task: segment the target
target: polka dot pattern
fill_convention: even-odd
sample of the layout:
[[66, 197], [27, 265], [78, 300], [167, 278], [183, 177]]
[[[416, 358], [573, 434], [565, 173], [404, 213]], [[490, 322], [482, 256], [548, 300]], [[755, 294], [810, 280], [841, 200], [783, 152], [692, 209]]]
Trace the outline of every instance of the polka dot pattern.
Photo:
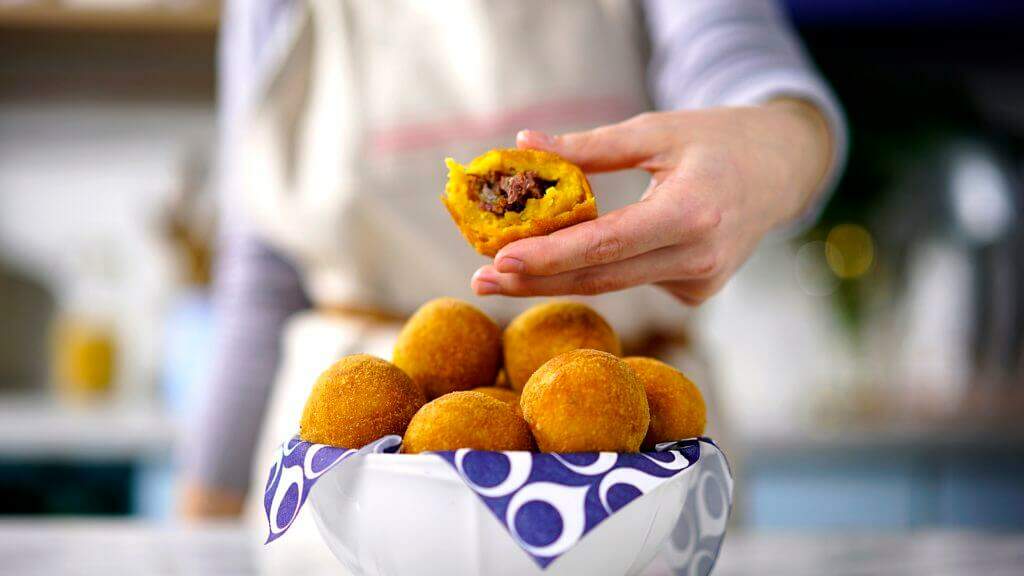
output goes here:
[[[680, 475], [691, 475], [683, 509], [671, 534], [659, 552], [660, 561], [675, 574], [707, 574], [713, 567], [722, 541], [732, 501], [732, 479], [723, 454], [710, 439], [700, 438], [658, 445], [658, 452], [634, 454], [599, 453], [581, 454], [557, 454], [463, 450], [433, 453], [446, 462], [496, 517], [516, 543], [543, 569], [575, 546], [589, 532], [634, 501]], [[401, 441], [397, 436], [387, 436], [357, 451], [307, 443], [294, 438], [281, 447], [267, 482], [264, 503], [269, 532], [268, 543], [281, 536], [292, 523], [317, 479], [343, 462], [361, 454], [398, 451]]]

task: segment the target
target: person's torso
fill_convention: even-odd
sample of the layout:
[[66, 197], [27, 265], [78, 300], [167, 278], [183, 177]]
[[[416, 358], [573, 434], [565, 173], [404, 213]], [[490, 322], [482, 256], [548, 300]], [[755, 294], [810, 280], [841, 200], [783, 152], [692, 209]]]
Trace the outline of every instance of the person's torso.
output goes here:
[[[447, 0], [434, 2], [313, 0], [256, 114], [249, 155], [251, 205], [262, 232], [298, 262], [313, 301], [319, 305], [364, 306], [407, 312], [434, 296], [454, 296], [473, 300], [468, 281], [474, 270], [486, 262], [462, 238], [439, 200], [447, 175], [443, 160], [448, 155], [463, 163], [491, 148], [514, 146], [515, 131], [527, 127], [559, 134], [620, 121], [649, 108], [645, 87], [646, 58], [642, 22], [634, 2]], [[638, 171], [592, 177], [601, 214], [639, 199], [649, 179]], [[650, 313], [654, 289], [644, 288], [594, 298], [596, 307], [614, 324], [640, 324]], [[491, 313], [505, 318], [532, 302], [506, 298], [475, 299]]]

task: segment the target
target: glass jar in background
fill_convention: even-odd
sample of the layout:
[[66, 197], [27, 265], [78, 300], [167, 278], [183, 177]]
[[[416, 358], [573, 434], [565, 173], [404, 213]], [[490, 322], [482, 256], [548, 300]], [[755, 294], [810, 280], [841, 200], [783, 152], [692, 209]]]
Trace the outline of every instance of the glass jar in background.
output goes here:
[[52, 326], [51, 357], [54, 390], [59, 399], [82, 400], [106, 398], [112, 395], [118, 373], [118, 333], [115, 313], [119, 300], [117, 288], [116, 243], [101, 239], [78, 243], [73, 263], [74, 271], [62, 286], [59, 309]]
[[107, 322], [72, 313], [65, 313], [58, 317], [54, 325], [53, 356], [55, 381], [58, 396], [76, 399], [85, 399], [103, 396], [108, 396], [113, 387], [117, 354], [115, 333], [112, 326]]

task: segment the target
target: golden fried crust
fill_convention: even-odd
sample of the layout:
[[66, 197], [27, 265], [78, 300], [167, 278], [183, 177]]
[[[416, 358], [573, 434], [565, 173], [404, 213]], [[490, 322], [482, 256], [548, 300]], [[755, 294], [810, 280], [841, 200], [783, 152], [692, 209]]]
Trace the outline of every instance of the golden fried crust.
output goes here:
[[403, 435], [412, 417], [426, 401], [422, 392], [405, 373], [390, 363], [374, 356], [361, 354], [344, 357], [321, 374], [314, 385], [304, 408], [300, 423], [300, 437], [306, 441], [348, 448], [359, 448], [385, 435], [394, 434]]
[[490, 387], [481, 387], [473, 389], [473, 391], [482, 393], [508, 404], [513, 407], [516, 412], [521, 414], [520, 405], [520, 393], [506, 388], [492, 386]]
[[552, 358], [564, 352], [584, 348], [602, 351], [621, 356], [621, 345], [618, 337], [603, 317], [586, 305], [568, 301], [555, 301], [532, 307], [513, 320], [505, 330], [503, 340], [505, 367], [512, 389], [521, 390], [535, 370]]
[[422, 407], [413, 418], [408, 427], [403, 442], [403, 453], [417, 453], [427, 451], [444, 451], [465, 448], [494, 451], [535, 450], [534, 440], [524, 419], [506, 403], [480, 392], [470, 391], [461, 391], [447, 394], [432, 401]]
[[450, 392], [494, 384], [501, 360], [501, 330], [487, 315], [466, 302], [451, 298], [440, 298], [429, 302], [420, 307], [404, 326], [397, 339], [393, 354], [394, 363], [411, 377], [413, 381], [423, 389], [429, 400]]
[[[461, 166], [452, 159], [445, 160], [450, 171], [442, 200], [456, 224], [466, 239], [480, 254], [492, 257], [505, 245], [519, 239], [546, 234], [597, 217], [596, 201], [586, 177], [578, 167], [548, 151], [508, 149], [490, 151], [474, 160], [467, 166]], [[557, 182], [543, 197], [528, 200], [523, 212], [508, 212], [499, 216], [482, 209], [469, 195], [470, 175], [482, 176], [494, 171], [510, 171], [520, 172], [528, 170], [536, 172], [541, 178]]]
[[678, 370], [656, 359], [643, 357], [630, 357], [624, 359], [635, 371], [645, 389], [651, 413], [651, 423], [643, 444], [644, 450], [653, 450], [658, 443], [697, 437], [703, 435], [706, 424], [706, 408], [702, 394], [695, 384]]
[[643, 387], [634, 371], [624, 362], [615, 356], [604, 352], [584, 349], [567, 352], [554, 358], [543, 365], [531, 376], [522, 393], [521, 408], [541, 451], [548, 452], [587, 452], [592, 451], [637, 452], [647, 432], [650, 420], [649, 408]]

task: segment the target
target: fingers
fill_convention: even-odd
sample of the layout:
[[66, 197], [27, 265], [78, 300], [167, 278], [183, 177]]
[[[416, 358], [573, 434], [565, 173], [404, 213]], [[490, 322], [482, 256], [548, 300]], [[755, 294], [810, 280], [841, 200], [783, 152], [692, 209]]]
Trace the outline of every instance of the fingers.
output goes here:
[[527, 238], [507, 245], [500, 250], [495, 258], [495, 266], [498, 271], [536, 275], [550, 275], [585, 267], [614, 262], [675, 243], [679, 223], [659, 213], [655, 202], [649, 201], [633, 204], [599, 218], [557, 231], [549, 235]]
[[718, 272], [719, 266], [714, 253], [702, 247], [671, 246], [642, 254], [632, 258], [611, 263], [548, 276], [539, 276], [500, 272], [493, 266], [484, 266], [475, 273], [471, 282], [472, 289], [479, 295], [501, 294], [515, 296], [592, 295], [620, 290], [634, 286], [679, 278], [698, 279], [711, 277]]
[[546, 276], [623, 260], [661, 248], [677, 244], [686, 244], [693, 239], [707, 236], [721, 221], [721, 214], [696, 202], [681, 202], [667, 195], [662, 198], [651, 196], [645, 200], [612, 212], [597, 219], [557, 231], [549, 235], [529, 238], [508, 244], [499, 251], [495, 258], [495, 268], [498, 272]]
[[578, 166], [586, 172], [601, 172], [638, 167], [659, 153], [668, 143], [668, 139], [663, 137], [659, 123], [651, 120], [651, 115], [642, 114], [623, 122], [600, 127], [592, 130], [555, 136], [532, 130], [522, 130], [517, 135], [517, 147], [544, 150], [555, 153]]

